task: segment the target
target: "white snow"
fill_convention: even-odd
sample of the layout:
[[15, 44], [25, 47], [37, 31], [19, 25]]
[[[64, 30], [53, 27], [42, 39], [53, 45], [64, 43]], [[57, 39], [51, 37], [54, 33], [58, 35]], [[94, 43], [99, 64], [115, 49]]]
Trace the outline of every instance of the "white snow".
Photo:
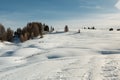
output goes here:
[[105, 30], [82, 30], [81, 28], [81, 33], [77, 33], [77, 29], [66, 33], [64, 33], [61, 31], [54, 32], [50, 34], [45, 35], [43, 39], [35, 38], [37, 39], [27, 41], [23, 43], [12, 43], [6, 42], [0, 43], [0, 80], [120, 80], [120, 32], [118, 31], [110, 31], [112, 32]]

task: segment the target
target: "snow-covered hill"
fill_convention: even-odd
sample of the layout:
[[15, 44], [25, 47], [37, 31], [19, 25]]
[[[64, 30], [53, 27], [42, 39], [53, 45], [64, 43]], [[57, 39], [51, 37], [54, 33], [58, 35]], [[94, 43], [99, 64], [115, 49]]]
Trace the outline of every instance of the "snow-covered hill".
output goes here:
[[77, 30], [74, 30], [66, 33], [60, 32], [54, 32], [50, 34], [45, 35], [43, 39], [35, 38], [37, 39], [27, 41], [23, 43], [16, 43], [18, 44], [8, 42], [0, 43], [0, 80], [120, 80], [120, 32], [114, 31], [110, 32], [106, 30], [81, 30], [81, 33], [77, 33]]

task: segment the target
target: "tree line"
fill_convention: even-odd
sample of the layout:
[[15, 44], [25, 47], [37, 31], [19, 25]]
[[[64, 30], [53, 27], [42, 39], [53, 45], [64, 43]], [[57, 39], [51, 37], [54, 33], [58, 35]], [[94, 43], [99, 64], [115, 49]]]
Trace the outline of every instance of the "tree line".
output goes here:
[[[40, 22], [29, 22], [31, 23], [27, 23], [27, 25], [21, 29], [22, 28], [18, 28], [16, 29], [18, 30], [14, 31], [10, 28], [5, 29], [5, 28], [1, 23], [0, 26], [0, 40], [1, 42], [6, 41], [13, 42], [13, 39], [16, 38], [17, 38], [22, 42], [32, 39], [34, 39], [36, 37], [41, 36], [38, 38], [43, 38], [43, 35], [47, 34], [47, 33], [55, 31], [54, 30], [54, 28], [52, 27], [47, 26], [49, 25], [43, 24]], [[68, 32], [69, 30], [67, 24], [64, 29], [64, 32]]]
[[8, 27], [6, 31], [5, 28], [1, 23], [0, 25], [0, 39], [2, 42], [5, 41], [10, 41], [11, 42], [13, 37], [14, 31], [9, 28]]
[[5, 28], [1, 23], [0, 26], [0, 41], [3, 41], [1, 42], [6, 41], [12, 42], [14, 40], [12, 39], [16, 37], [19, 38], [21, 42], [28, 41], [26, 40], [33, 39], [35, 37], [40, 36], [40, 38], [43, 38], [43, 35], [46, 34], [46, 33], [52, 31], [51, 32], [55, 29], [51, 27], [51, 31], [50, 29], [48, 25], [44, 24], [43, 24], [40, 22], [31, 22], [29, 23], [24, 27], [21, 29], [22, 28], [17, 28], [16, 32], [15, 30], [14, 32], [11, 28], [7, 28], [7, 31]]

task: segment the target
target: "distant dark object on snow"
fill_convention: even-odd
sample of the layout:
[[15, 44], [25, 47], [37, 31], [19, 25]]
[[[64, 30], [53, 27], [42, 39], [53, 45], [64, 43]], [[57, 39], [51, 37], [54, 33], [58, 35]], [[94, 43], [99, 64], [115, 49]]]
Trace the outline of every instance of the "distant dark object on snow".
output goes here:
[[44, 31], [50, 32], [49, 31], [49, 26], [48, 25], [44, 25]]
[[90, 28], [94, 30], [96, 29], [93, 25], [93, 27]]
[[54, 27], [51, 26], [50, 32], [53, 32], [54, 31]]
[[68, 26], [66, 25], [64, 29], [64, 32], [68, 32], [69, 30]]
[[83, 28], [86, 29], [86, 27]]
[[120, 31], [120, 29], [117, 29], [117, 31]]
[[[94, 27], [88, 27], [88, 29], [95, 30], [97, 29], [93, 26]], [[86, 29], [85, 26], [84, 29]]]
[[78, 33], [80, 33], [80, 29], [79, 28]]
[[113, 28], [110, 28], [109, 31], [113, 31]]

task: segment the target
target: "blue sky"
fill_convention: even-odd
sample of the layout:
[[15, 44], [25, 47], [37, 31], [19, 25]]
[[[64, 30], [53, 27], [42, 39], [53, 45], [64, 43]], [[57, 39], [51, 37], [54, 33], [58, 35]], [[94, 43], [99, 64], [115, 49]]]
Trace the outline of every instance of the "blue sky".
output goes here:
[[0, 0], [0, 23], [1, 23], [7, 27], [14, 27], [12, 28], [20, 27], [24, 27], [27, 23], [28, 22], [35, 21], [39, 21], [56, 27], [59, 26], [59, 27], [62, 26], [67, 25], [65, 24], [75, 27], [73, 26], [91, 25], [103, 25], [103, 24], [107, 25], [111, 24], [110, 25], [118, 24], [119, 26], [120, 11], [119, 0]]

